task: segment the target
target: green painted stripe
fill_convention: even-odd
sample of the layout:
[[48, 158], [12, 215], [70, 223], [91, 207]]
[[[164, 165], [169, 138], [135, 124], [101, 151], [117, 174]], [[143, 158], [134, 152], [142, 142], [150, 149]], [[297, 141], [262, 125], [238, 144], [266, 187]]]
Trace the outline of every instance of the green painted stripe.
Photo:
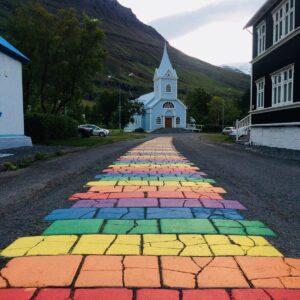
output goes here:
[[192, 219], [172, 219], [150, 220], [107, 220], [93, 219], [91, 220], [61, 220], [53, 222], [43, 233], [43, 235], [50, 235], [93, 234], [101, 233], [104, 234], [169, 234], [209, 234], [238, 235], [269, 236], [273, 237], [277, 235], [270, 229], [265, 226], [262, 222], [256, 221], [252, 221], [218, 220]]

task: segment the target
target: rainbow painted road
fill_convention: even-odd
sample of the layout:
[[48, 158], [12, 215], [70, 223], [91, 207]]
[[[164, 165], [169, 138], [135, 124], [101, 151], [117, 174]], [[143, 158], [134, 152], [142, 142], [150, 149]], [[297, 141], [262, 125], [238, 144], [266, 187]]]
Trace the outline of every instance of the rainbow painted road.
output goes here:
[[87, 190], [70, 196], [71, 208], [51, 211], [44, 219], [50, 225], [38, 236], [21, 237], [1, 251], [1, 256], [10, 258], [7, 264], [0, 272], [0, 299], [35, 300], [99, 300], [103, 299], [112, 300], [300, 300], [300, 259], [285, 257], [268, 241], [268, 237], [276, 237], [276, 233], [259, 220], [245, 220], [243, 214], [246, 209], [238, 200], [226, 199], [226, 191], [175, 150], [170, 137], [160, 137], [144, 143], [133, 149], [86, 184]]

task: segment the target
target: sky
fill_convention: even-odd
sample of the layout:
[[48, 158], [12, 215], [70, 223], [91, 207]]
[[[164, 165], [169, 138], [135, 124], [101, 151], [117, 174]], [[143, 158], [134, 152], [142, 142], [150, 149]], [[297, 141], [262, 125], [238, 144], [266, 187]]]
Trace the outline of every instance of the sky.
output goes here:
[[215, 65], [235, 65], [247, 63], [251, 60], [252, 46], [252, 36], [247, 30], [243, 30], [244, 25], [263, 4], [266, 0], [118, 0], [124, 7], [130, 7], [139, 19], [143, 22], [152, 26], [169, 41], [171, 45], [187, 54]]

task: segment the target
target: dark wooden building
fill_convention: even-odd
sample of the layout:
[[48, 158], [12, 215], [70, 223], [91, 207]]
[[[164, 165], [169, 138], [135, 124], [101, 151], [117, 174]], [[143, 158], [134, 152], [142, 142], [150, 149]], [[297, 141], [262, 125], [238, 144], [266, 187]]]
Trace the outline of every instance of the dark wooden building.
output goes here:
[[250, 109], [251, 124], [250, 141], [252, 144], [283, 148], [296, 149], [300, 149], [300, 0], [268, 0], [257, 12], [246, 25], [245, 28], [253, 27], [253, 49], [252, 72], [252, 93]]

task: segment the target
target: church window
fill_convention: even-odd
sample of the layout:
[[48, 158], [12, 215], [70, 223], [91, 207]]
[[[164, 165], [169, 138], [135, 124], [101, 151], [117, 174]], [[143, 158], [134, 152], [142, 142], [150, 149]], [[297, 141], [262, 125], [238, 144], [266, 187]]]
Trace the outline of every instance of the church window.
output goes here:
[[177, 117], [176, 120], [176, 124], [179, 125], [180, 125], [180, 120], [181, 122], [180, 117]]
[[166, 85], [166, 91], [167, 93], [171, 93], [172, 92], [172, 88], [170, 84]]
[[174, 108], [174, 104], [171, 102], [165, 102], [163, 106], [163, 108]]
[[156, 123], [157, 125], [161, 125], [161, 118], [159, 117], [156, 118]]

